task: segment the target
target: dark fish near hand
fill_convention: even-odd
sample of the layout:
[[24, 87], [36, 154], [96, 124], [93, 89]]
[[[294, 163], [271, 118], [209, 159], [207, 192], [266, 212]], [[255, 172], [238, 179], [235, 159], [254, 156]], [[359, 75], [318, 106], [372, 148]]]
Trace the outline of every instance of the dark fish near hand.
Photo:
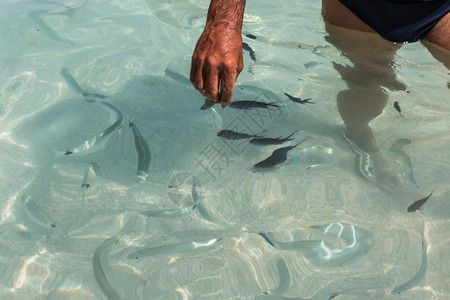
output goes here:
[[254, 168], [270, 168], [282, 163], [287, 159], [287, 155], [288, 151], [292, 150], [300, 144], [304, 142], [306, 139], [302, 141], [295, 145], [281, 148], [275, 150], [269, 157], [262, 161], [254, 165]]
[[431, 196], [434, 190], [434, 188], [429, 195], [423, 198], [416, 201], [407, 208], [407, 212], [413, 212], [421, 208], [428, 200]]
[[199, 109], [204, 110], [208, 109], [212, 107], [217, 103], [212, 102], [207, 98], [205, 98], [205, 102], [204, 103], [201, 107], [201, 108]]
[[138, 129], [134, 123], [130, 122], [129, 125], [131, 127], [133, 134], [135, 147], [138, 155], [137, 176], [141, 181], [145, 181], [147, 179], [150, 167], [151, 155], [149, 147], [147, 143]]
[[252, 34], [246, 34], [245, 36], [251, 39], [255, 40], [256, 38], [257, 37]]
[[285, 138], [281, 138], [281, 136], [276, 138], [262, 138], [264, 137], [259, 138], [255, 138], [249, 141], [249, 143], [256, 145], [262, 145], [260, 146], [269, 145], [274, 145], [281, 144], [287, 141], [293, 140], [293, 138], [291, 138], [298, 130]]
[[303, 99], [289, 95], [288, 93], [284, 93], [284, 95], [285, 95], [292, 101], [296, 103], [305, 104], [315, 104], [315, 102], [310, 102], [310, 101], [312, 98]]
[[250, 134], [242, 133], [231, 130], [220, 130], [217, 134], [217, 136], [230, 140], [234, 140], [251, 138], [260, 137], [260, 136], [264, 131], [262, 133], [256, 134]]
[[229, 107], [237, 109], [243, 109], [260, 108], [279, 107], [281, 107], [275, 102], [269, 102], [271, 103], [262, 102], [251, 100], [244, 100], [240, 101], [235, 101], [230, 104]]
[[401, 112], [401, 109], [399, 105], [398, 101], [395, 101], [393, 107], [394, 105], [394, 107], [399, 113], [402, 117], [404, 117]]
[[244, 42], [242, 43], [243, 49], [244, 50], [248, 51], [251, 59], [256, 62], [256, 58], [254, 50], [246, 43]]

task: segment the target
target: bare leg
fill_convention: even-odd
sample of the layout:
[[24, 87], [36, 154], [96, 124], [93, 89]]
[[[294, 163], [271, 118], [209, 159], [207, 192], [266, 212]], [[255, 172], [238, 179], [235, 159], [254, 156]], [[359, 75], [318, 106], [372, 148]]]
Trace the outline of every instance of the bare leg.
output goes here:
[[339, 92], [337, 99], [338, 109], [346, 127], [346, 134], [363, 152], [374, 153], [379, 151], [368, 123], [382, 113], [389, 96], [383, 92], [382, 87], [392, 90], [404, 90], [405, 86], [396, 80], [396, 76], [393, 67], [393, 57], [400, 46], [386, 41], [377, 34], [337, 0], [323, 0], [323, 13], [326, 23], [326, 29], [329, 34], [326, 39], [342, 52], [355, 65], [351, 66], [343, 66], [334, 62], [335, 67], [350, 89]]
[[428, 34], [423, 42], [424, 46], [428, 49], [435, 59], [441, 62], [445, 65], [448, 70], [450, 70], [450, 12], [445, 17], [441, 19], [438, 23]]
[[397, 175], [391, 174], [393, 163], [387, 163], [376, 142], [372, 130], [369, 125], [371, 121], [381, 114], [388, 100], [388, 94], [384, 92], [383, 87], [392, 90], [406, 90], [405, 84], [397, 81], [394, 70], [393, 57], [400, 46], [387, 41], [377, 34], [337, 0], [322, 0], [322, 10], [326, 25], [326, 29], [329, 35], [325, 38], [343, 53], [353, 64], [353, 66], [345, 66], [333, 62], [335, 68], [349, 87], [337, 94], [337, 106], [346, 128], [345, 134], [354, 149], [359, 155], [359, 169], [366, 178], [388, 188], [397, 183]]

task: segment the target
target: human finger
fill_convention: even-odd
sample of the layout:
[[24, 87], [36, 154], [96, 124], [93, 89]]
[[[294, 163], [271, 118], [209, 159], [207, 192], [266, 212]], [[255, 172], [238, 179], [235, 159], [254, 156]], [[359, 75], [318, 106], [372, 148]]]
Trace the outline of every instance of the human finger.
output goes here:
[[204, 85], [204, 66], [204, 60], [199, 57], [196, 58], [196, 59], [192, 61], [191, 66], [191, 71], [190, 78], [191, 82], [196, 89], [204, 96], [206, 96]]
[[197, 57], [194, 53], [191, 59], [190, 77], [190, 81], [193, 85], [195, 88], [195, 75], [197, 71]]
[[205, 82], [204, 86], [206, 93], [206, 95], [211, 102], [218, 102], [219, 98], [219, 69], [216, 67], [210, 65], [209, 64], [205, 70], [206, 71], [206, 75], [204, 78], [204, 82]]
[[235, 87], [235, 83], [237, 79], [237, 71], [233, 70], [224, 70], [223, 74], [220, 79], [220, 90], [219, 99], [220, 103], [224, 106], [228, 106], [231, 104], [232, 100], [232, 95], [234, 91]]

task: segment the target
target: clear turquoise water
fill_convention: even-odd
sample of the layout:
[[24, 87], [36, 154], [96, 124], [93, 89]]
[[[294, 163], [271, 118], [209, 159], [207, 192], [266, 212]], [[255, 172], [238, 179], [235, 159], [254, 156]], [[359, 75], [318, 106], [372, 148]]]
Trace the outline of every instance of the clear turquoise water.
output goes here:
[[[61, 4], [50, 1], [5, 1], [0, 4], [1, 60], [0, 85], [0, 299], [305, 299], [392, 299], [445, 299], [450, 297], [449, 275], [450, 181], [448, 71], [419, 44], [404, 45], [395, 56], [395, 73], [409, 92], [381, 89], [388, 98], [383, 113], [370, 123], [380, 153], [370, 156], [344, 139], [345, 129], [336, 104], [336, 94], [348, 88], [332, 64], [352, 65], [326, 38], [327, 34], [320, 13], [320, 1], [262, 1], [247, 3], [243, 34], [253, 34], [257, 39], [243, 38], [255, 52], [256, 62], [245, 52], [245, 68], [239, 78], [234, 100], [255, 100], [280, 104], [279, 108], [245, 110], [219, 109], [199, 110], [205, 100], [188, 83], [190, 56], [204, 24], [208, 1], [72, 1]], [[278, 137], [298, 131], [288, 145], [307, 139], [288, 153], [286, 161], [272, 170], [254, 172], [253, 165], [269, 156], [278, 146], [257, 147], [246, 140], [228, 142], [215, 134], [224, 128]], [[136, 150], [135, 137], [129, 122], [135, 124], [149, 148], [151, 161], [147, 180], [138, 179], [137, 170], [144, 169], [148, 154]], [[407, 206], [435, 190], [421, 210], [407, 214]], [[290, 102], [284, 93], [313, 99], [314, 105]], [[394, 101], [401, 103], [403, 118], [392, 108]], [[361, 95], [371, 95], [369, 89], [362, 89]]]

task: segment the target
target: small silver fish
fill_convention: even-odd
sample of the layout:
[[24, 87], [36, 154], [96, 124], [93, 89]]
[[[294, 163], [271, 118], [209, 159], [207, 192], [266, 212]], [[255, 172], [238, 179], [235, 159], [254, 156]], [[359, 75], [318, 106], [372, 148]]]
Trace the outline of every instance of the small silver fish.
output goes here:
[[91, 162], [89, 167], [84, 176], [82, 185], [81, 186], [81, 187], [86, 189], [90, 187], [90, 183], [89, 182], [93, 179], [99, 174], [101, 174], [100, 170], [100, 166], [95, 162]]
[[108, 257], [114, 245], [118, 243], [120, 236], [127, 233], [131, 231], [134, 226], [136, 222], [135, 217], [126, 223], [120, 232], [116, 235], [103, 241], [99, 247], [96, 250], [93, 256], [92, 263], [94, 275], [97, 283], [102, 290], [106, 296], [108, 300], [120, 300], [119, 296], [115, 290], [111, 285], [107, 277], [107, 274], [112, 274], [112, 271], [108, 261]]
[[427, 247], [424, 235], [422, 234], [422, 258], [421, 263], [418, 270], [413, 277], [412, 277], [408, 280], [402, 284], [396, 287], [392, 290], [391, 294], [399, 294], [415, 286], [424, 278], [427, 268], [428, 263], [427, 260]]
[[32, 200], [31, 196], [25, 196], [25, 194], [22, 198], [23, 203], [25, 208], [25, 211], [30, 220], [39, 225], [49, 228], [56, 228], [56, 223], [49, 217], [47, 213]]
[[92, 161], [89, 167], [84, 176], [83, 181], [81, 185], [82, 193], [82, 208], [84, 211], [85, 196], [86, 190], [90, 187], [93, 180], [99, 173], [100, 175], [100, 168], [98, 164]]
[[107, 260], [110, 252], [112, 248], [118, 241], [119, 234], [104, 241], [96, 250], [93, 257], [93, 268], [94, 276], [98, 284], [106, 296], [108, 300], [120, 300], [120, 297], [111, 285], [107, 277], [106, 273], [111, 273], [108, 272], [110, 268]]
[[0, 237], [2, 240], [23, 241], [39, 241], [47, 239], [51, 238], [50, 237], [50, 235], [44, 234], [34, 233], [22, 231], [10, 230], [12, 231], [1, 231], [0, 233]]
[[[69, 40], [65, 39], [61, 37], [50, 27], [43, 20], [43, 18], [49, 15], [49, 11], [44, 9], [34, 11], [29, 14], [30, 17], [38, 26], [47, 36], [57, 42], [66, 44], [71, 45], [75, 45], [75, 43]], [[43, 17], [40, 15], [46, 15]]]
[[277, 267], [279, 279], [279, 286], [275, 289], [270, 291], [264, 292], [264, 294], [274, 296], [279, 296], [285, 294], [289, 288], [292, 279], [291, 278], [290, 272], [284, 259], [280, 257], [277, 261]]
[[130, 122], [129, 125], [131, 127], [133, 134], [135, 147], [138, 155], [137, 176], [141, 181], [145, 181], [148, 177], [151, 159], [151, 155], [149, 147], [147, 143], [134, 123]]
[[411, 140], [409, 139], [397, 139], [391, 146], [389, 150], [391, 151], [401, 159], [406, 167], [407, 167], [407, 177], [408, 175], [410, 181], [419, 189], [419, 185], [418, 185], [416, 180], [414, 174], [413, 164], [409, 156], [403, 149], [404, 146], [411, 144]]
[[420, 209], [429, 199], [433, 193], [434, 189], [433, 189], [429, 195], [423, 198], [418, 200], [413, 203], [407, 208], [407, 212], [413, 212]]
[[182, 254], [195, 252], [203, 248], [206, 248], [211, 246], [223, 238], [215, 238], [210, 240], [193, 242], [188, 242], [172, 244], [161, 246], [145, 248], [131, 253], [126, 257], [130, 259], [133, 258], [137, 259], [141, 257], [151, 256], [168, 255], [178, 255]]
[[287, 155], [288, 151], [292, 150], [300, 144], [304, 142], [306, 139], [295, 145], [276, 149], [269, 157], [258, 163], [254, 165], [254, 168], [271, 168], [277, 165], [282, 163], [287, 159]]
[[77, 82], [66, 68], [62, 68], [61, 70], [61, 74], [66, 81], [73, 89], [81, 94], [85, 97], [93, 97], [103, 99], [107, 99], [107, 97], [101, 94], [89, 93], [82, 89]]
[[165, 219], [181, 217], [191, 213], [197, 207], [197, 203], [189, 206], [181, 208], [169, 209], [160, 209], [143, 211], [140, 213], [148, 217], [159, 218]]
[[71, 150], [67, 150], [64, 154], [66, 155], [77, 154], [83, 154], [92, 153], [98, 151], [102, 147], [106, 145], [109, 140], [109, 138], [116, 129], [120, 129], [123, 123], [123, 120], [121, 116], [117, 121], [103, 131], [87, 140], [78, 146]]
[[273, 234], [269, 233], [257, 233], [265, 239], [268, 244], [275, 248], [290, 251], [301, 251], [304, 257], [306, 258], [315, 265], [325, 267], [337, 267], [349, 263], [354, 260], [357, 259], [370, 250], [371, 246], [362, 241], [358, 241], [354, 235], [352, 242], [347, 246], [343, 248], [334, 248], [331, 244], [324, 240], [305, 240], [290, 242], [280, 242], [275, 240]]
[[[200, 205], [202, 199], [198, 191], [198, 187], [193, 183], [191, 191], [191, 196], [194, 204], [182, 208], [166, 209], [160, 209], [143, 211], [140, 213], [148, 217], [159, 218], [166, 218], [164, 219], [181, 217], [191, 213]], [[173, 188], [173, 186], [169, 184], [168, 188]]]

